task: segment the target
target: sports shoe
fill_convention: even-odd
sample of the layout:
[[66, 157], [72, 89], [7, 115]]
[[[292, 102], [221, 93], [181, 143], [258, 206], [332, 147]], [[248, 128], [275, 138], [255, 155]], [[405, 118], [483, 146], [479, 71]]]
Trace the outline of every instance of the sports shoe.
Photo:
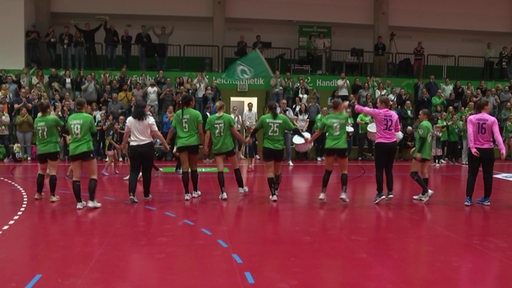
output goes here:
[[294, 165], [292, 161], [288, 161], [288, 166], [293, 167], [291, 166], [295, 166]]
[[116, 175], [120, 173], [119, 170], [115, 170], [114, 172]]
[[260, 156], [259, 155], [255, 155], [255, 159], [258, 160], [260, 160]]
[[139, 173], [138, 178], [136, 179], [141, 180], [142, 178], [142, 173]]
[[50, 202], [56, 202], [61, 199], [60, 198], [59, 196], [51, 196], [50, 198]]
[[104, 176], [109, 176], [109, 173], [104, 170], [102, 172], [103, 177]]
[[43, 198], [43, 194], [41, 193], [36, 193], [34, 197], [34, 199], [39, 200]]
[[134, 204], [138, 203], [138, 202], [137, 198], [133, 195], [132, 194], [129, 198], [129, 200], [130, 204]]
[[424, 195], [420, 193], [421, 194], [415, 195], [411, 198], [413, 198], [413, 200], [423, 201], [423, 199], [425, 195]]
[[239, 186], [239, 193], [247, 193], [248, 192], [248, 188], [246, 187], [240, 188]]
[[85, 203], [87, 202], [81, 201], [83, 202], [78, 202], [76, 207], [77, 209], [81, 209], [85, 208], [87, 204]]
[[228, 197], [226, 192], [224, 192], [220, 194], [219, 197], [220, 200], [227, 200]]
[[277, 195], [270, 195], [270, 200], [274, 202], [277, 202], [278, 198]]
[[481, 197], [483, 198], [479, 198], [475, 201], [479, 204], [481, 204], [486, 206], [490, 206], [491, 204], [490, 199], [485, 197]]
[[464, 203], [465, 206], [471, 206], [473, 203], [472, 199], [468, 197], [467, 197]]
[[347, 202], [348, 204], [349, 200], [349, 199], [346, 193], [344, 192], [342, 192], [339, 198], [345, 202]]
[[321, 157], [317, 157], [316, 160], [318, 161], [322, 161], [322, 158]]
[[148, 196], [144, 196], [144, 200], [147, 201], [151, 200], [153, 198], [151, 194], [146, 195]]
[[197, 198], [201, 196], [201, 192], [199, 191], [194, 191], [193, 190], [192, 195], [193, 198]]
[[176, 169], [175, 173], [176, 171], [176, 174], [181, 175], [182, 175], [182, 169]]
[[125, 177], [124, 176], [123, 180], [129, 180], [130, 175], [129, 175]]
[[423, 198], [421, 200], [426, 203], [428, 200], [429, 202], [429, 200], [434, 193], [435, 192], [429, 189], [427, 193], [424, 196], [423, 194]]
[[275, 195], [277, 195], [278, 197], [279, 192], [278, 188], [276, 191], [275, 189]]
[[376, 197], [374, 201], [374, 204], [378, 204], [381, 200], [385, 199], [387, 197], [382, 193], [378, 193], [377, 192]]
[[324, 192], [320, 193], [319, 197], [317, 198], [320, 200], [325, 201], [326, 199], [326, 193], [322, 193]]
[[185, 196], [185, 201], [187, 201], [191, 200], [192, 196], [190, 193], [186, 193]]
[[101, 208], [102, 206], [102, 204], [97, 202], [98, 201], [93, 201], [89, 200], [87, 203], [87, 207], [92, 208]]
[[394, 198], [394, 196], [393, 192], [388, 192], [386, 198], [389, 199]]

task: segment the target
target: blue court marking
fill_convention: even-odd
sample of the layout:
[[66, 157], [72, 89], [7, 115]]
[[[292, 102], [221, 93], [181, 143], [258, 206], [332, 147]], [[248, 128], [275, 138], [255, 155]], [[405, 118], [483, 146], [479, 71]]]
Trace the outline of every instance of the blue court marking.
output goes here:
[[232, 254], [232, 256], [234, 259], [238, 264], [242, 264], [243, 262], [241, 258], [236, 254]]
[[172, 217], [176, 217], [176, 215], [170, 212], [164, 212], [164, 214], [169, 216]]
[[255, 283], [254, 279], [251, 274], [250, 272], [244, 272], [245, 275], [249, 284], [253, 284]]
[[212, 232], [209, 231], [203, 228], [201, 228], [201, 231], [208, 235], [212, 235]]
[[194, 223], [190, 221], [185, 219], [183, 222], [189, 224], [190, 225], [194, 225]]
[[26, 288], [31, 288], [39, 281], [42, 276], [41, 274], [37, 274], [25, 287]]
[[218, 243], [225, 248], [229, 247], [228, 246], [225, 242], [219, 239], [220, 240], [217, 240]]
[[149, 209], [154, 211], [158, 209], [157, 208], [150, 206], [145, 206], [145, 208]]
[[110, 200], [114, 201], [112, 200], [116, 200], [116, 198], [107, 196], [104, 196], [104, 199]]

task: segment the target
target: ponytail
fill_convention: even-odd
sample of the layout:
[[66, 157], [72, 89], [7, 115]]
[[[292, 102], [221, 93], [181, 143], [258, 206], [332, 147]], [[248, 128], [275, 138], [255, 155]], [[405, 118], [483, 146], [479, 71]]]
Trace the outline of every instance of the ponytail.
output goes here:
[[272, 114], [273, 119], [276, 119], [278, 115], [277, 111], [276, 102], [272, 101], [267, 104], [267, 108], [268, 112]]

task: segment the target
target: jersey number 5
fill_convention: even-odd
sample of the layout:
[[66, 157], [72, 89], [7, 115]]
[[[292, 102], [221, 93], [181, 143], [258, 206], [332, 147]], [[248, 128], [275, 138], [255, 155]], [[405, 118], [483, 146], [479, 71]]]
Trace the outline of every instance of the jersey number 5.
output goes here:
[[183, 131], [188, 132], [189, 128], [188, 124], [188, 120], [187, 119], [183, 119], [182, 121]]

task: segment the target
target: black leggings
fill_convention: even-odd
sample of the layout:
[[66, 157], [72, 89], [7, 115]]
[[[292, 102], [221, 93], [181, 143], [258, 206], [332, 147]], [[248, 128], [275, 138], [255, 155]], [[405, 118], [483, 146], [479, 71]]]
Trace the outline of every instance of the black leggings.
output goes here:
[[154, 144], [151, 142], [145, 144], [139, 145], [130, 145], [129, 148], [130, 170], [129, 185], [129, 196], [135, 195], [138, 177], [138, 176], [142, 168], [143, 189], [145, 197], [148, 197], [150, 193], [151, 179], [151, 170], [153, 166], [154, 155], [155, 151]]
[[468, 174], [466, 192], [466, 196], [471, 198], [473, 194], [476, 180], [479, 171], [480, 165], [482, 166], [484, 187], [484, 197], [489, 198], [492, 192], [493, 176], [493, 171], [495, 159], [494, 158], [494, 149], [490, 148], [476, 148], [480, 155], [479, 157], [474, 156], [471, 151], [468, 151]]
[[456, 161], [458, 157], [458, 142], [452, 141], [448, 141], [447, 144], [447, 151], [446, 155], [449, 161]]
[[393, 192], [393, 175], [392, 170], [397, 147], [397, 142], [386, 143], [382, 143], [378, 142], [380, 143], [375, 143], [375, 165], [376, 173], [377, 193], [383, 193], [383, 174], [385, 170], [386, 176], [386, 181], [388, 192]]

